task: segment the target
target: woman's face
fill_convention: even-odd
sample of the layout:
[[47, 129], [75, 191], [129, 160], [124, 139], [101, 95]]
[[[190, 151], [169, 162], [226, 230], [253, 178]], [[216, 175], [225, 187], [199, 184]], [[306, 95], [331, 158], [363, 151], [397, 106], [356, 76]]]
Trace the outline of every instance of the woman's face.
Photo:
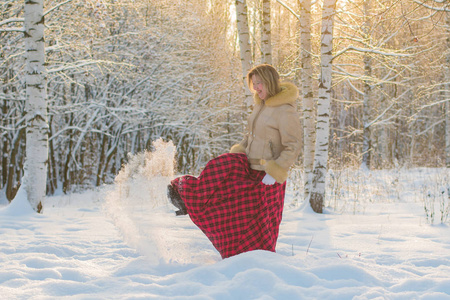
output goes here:
[[266, 100], [267, 96], [268, 95], [267, 90], [260, 77], [256, 74], [254, 74], [251, 79], [253, 88], [256, 92], [261, 100]]

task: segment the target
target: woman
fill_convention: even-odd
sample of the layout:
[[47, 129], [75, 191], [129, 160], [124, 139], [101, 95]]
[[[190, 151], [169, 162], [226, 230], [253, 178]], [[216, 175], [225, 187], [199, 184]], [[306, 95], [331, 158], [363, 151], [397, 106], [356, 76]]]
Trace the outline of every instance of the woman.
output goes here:
[[286, 181], [289, 169], [297, 159], [300, 148], [301, 129], [295, 102], [298, 96], [298, 89], [292, 83], [280, 83], [278, 72], [271, 65], [259, 65], [250, 70], [247, 76], [248, 85], [254, 94], [254, 109], [248, 120], [248, 127], [243, 140], [231, 148], [230, 153], [224, 154], [210, 161], [198, 178], [188, 175], [174, 179], [168, 187], [168, 196], [172, 203], [178, 208], [177, 215], [188, 214], [192, 220], [205, 234], [224, 258], [248, 251], [261, 249], [275, 252], [276, 243], [283, 210]]

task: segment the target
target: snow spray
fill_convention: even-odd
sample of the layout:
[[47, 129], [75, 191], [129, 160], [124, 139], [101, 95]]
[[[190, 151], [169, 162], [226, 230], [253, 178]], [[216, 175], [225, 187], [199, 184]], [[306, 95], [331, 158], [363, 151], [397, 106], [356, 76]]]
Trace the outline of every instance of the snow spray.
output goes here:
[[167, 211], [168, 203], [166, 193], [167, 186], [174, 175], [174, 161], [176, 149], [171, 141], [165, 142], [160, 138], [152, 143], [152, 151], [145, 151], [134, 155], [128, 154], [128, 163], [124, 165], [115, 179], [114, 186], [107, 194], [104, 209], [111, 218], [123, 236], [124, 241], [130, 246], [134, 248], [142, 255], [148, 257], [150, 261], [158, 263], [161, 251], [164, 251], [164, 232], [160, 232], [156, 226], [152, 226], [152, 217], [160, 211], [166, 209]]

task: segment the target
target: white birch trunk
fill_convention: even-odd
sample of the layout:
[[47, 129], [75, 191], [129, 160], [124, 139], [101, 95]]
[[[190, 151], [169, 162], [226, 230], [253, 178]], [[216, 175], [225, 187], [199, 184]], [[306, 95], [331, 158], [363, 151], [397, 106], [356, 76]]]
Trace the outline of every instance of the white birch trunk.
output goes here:
[[262, 8], [263, 14], [262, 18], [263, 20], [261, 45], [262, 49], [262, 63], [267, 64], [272, 64], [272, 60], [271, 33], [271, 15], [270, 0], [263, 0], [262, 3]]
[[[369, 125], [370, 113], [370, 109], [371, 89], [370, 80], [372, 72], [371, 59], [370, 54], [365, 54], [363, 59], [364, 65], [364, 81], [363, 111], [363, 132], [362, 163], [361, 167], [370, 169], [370, 162], [371, 140], [371, 130]], [[369, 14], [370, 10], [369, 4], [370, 6], [369, 0], [365, 0], [363, 5], [364, 9], [364, 13], [365, 21], [362, 27], [363, 34], [366, 41], [370, 40], [369, 32], [370, 30], [370, 18]]]
[[314, 105], [314, 101], [312, 83], [312, 67], [311, 44], [311, 0], [299, 0], [300, 12], [300, 28], [301, 62], [302, 66], [301, 71], [302, 101], [302, 108], [304, 123], [304, 152], [303, 165], [305, 174], [304, 179], [304, 193], [305, 199], [308, 199], [311, 187], [312, 173], [313, 169], [315, 145], [315, 126]]
[[445, 112], [446, 110], [446, 147], [445, 151], [446, 155], [446, 167], [450, 169], [450, 12], [445, 12], [446, 16], [446, 22], [447, 42], [446, 65], [445, 75], [446, 83], [445, 87], [446, 107]]
[[247, 14], [247, 7], [246, 0], [236, 0], [235, 4], [236, 6], [236, 16], [239, 41], [240, 54], [242, 69], [245, 99], [245, 104], [247, 108], [251, 106], [253, 102], [253, 98], [251, 93], [248, 88], [246, 81], [246, 76], [252, 65], [251, 58], [251, 51], [249, 35], [249, 30]]
[[26, 156], [24, 177], [21, 188], [25, 189], [28, 200], [34, 210], [41, 213], [42, 207], [42, 202], [46, 194], [47, 165], [48, 157], [48, 129], [46, 99], [46, 70], [44, 64], [45, 60], [44, 41], [44, 29], [43, 0], [25, 0], [24, 13], [25, 37], [26, 63], [26, 92], [27, 96], [26, 107], [26, 117], [27, 121], [26, 136]]
[[315, 153], [313, 177], [310, 195], [310, 203], [313, 210], [317, 213], [322, 213], [325, 198], [329, 143], [330, 109], [332, 85], [332, 65], [333, 33], [333, 22], [336, 4], [336, 0], [324, 0], [322, 18], [321, 43], [321, 74], [319, 82], [318, 108], [317, 113], [316, 136]]

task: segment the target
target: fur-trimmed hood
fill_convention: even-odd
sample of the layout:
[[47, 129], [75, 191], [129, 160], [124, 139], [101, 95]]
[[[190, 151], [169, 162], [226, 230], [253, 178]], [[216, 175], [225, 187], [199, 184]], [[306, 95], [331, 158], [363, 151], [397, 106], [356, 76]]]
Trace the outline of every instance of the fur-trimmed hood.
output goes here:
[[[265, 105], [269, 107], [274, 107], [279, 106], [285, 104], [293, 104], [297, 100], [299, 91], [297, 87], [293, 84], [288, 82], [285, 82], [280, 84], [281, 90], [279, 93], [269, 98], [265, 101]], [[261, 104], [262, 101], [256, 92], [254, 95], [254, 100], [255, 104]]]

